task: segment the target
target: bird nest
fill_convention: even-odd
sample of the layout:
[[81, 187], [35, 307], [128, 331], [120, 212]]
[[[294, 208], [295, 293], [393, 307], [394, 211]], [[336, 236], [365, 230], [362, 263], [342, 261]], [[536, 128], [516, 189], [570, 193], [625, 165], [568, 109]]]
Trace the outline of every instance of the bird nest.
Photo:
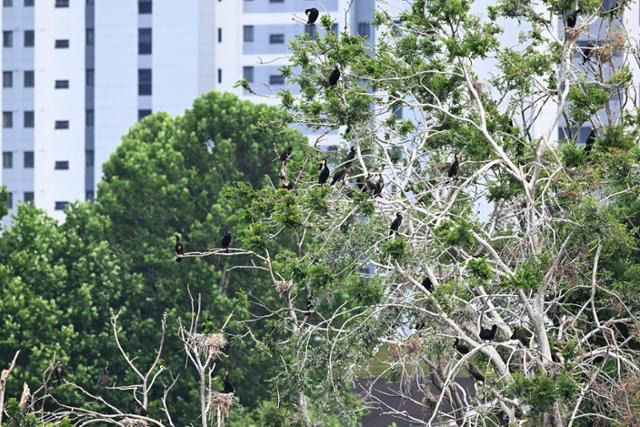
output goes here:
[[120, 423], [120, 425], [130, 427], [145, 427], [149, 424], [145, 421], [140, 419], [128, 418], [124, 418]]
[[217, 358], [220, 353], [222, 352], [222, 348], [226, 345], [227, 342], [222, 333], [208, 334], [201, 334], [197, 333], [193, 334], [192, 338], [195, 344], [199, 350], [210, 355], [214, 358]]
[[209, 398], [211, 407], [219, 413], [225, 419], [228, 415], [233, 402], [234, 393], [223, 393], [215, 391], [211, 391]]
[[281, 296], [285, 294], [291, 289], [293, 285], [291, 281], [286, 281], [282, 280], [284, 281], [277, 281], [276, 285], [275, 286], [276, 290]]

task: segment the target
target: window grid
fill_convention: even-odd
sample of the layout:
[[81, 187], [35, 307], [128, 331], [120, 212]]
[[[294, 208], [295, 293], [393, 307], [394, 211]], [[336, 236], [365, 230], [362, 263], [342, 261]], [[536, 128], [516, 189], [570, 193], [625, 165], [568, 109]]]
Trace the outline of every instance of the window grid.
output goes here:
[[243, 69], [243, 77], [247, 82], [252, 83], [253, 83], [254, 79], [254, 67], [252, 66], [244, 66]]
[[152, 69], [138, 69], [138, 95], [152, 95]]
[[13, 113], [10, 111], [4, 111], [3, 114], [3, 128], [12, 128], [13, 126]]
[[4, 151], [3, 154], [3, 169], [12, 169], [13, 167], [13, 153], [8, 151]]
[[253, 42], [254, 40], [254, 27], [252, 26], [244, 26], [243, 29], [243, 41], [246, 42]]
[[69, 87], [69, 80], [56, 80], [55, 83], [55, 89], [68, 89]]
[[68, 39], [58, 39], [56, 40], [55, 41], [55, 48], [58, 49], [64, 49], [69, 48], [69, 46], [70, 44]]
[[23, 167], [26, 169], [30, 169], [34, 168], [34, 152], [32, 151], [25, 151], [23, 155]]
[[34, 86], [34, 71], [30, 70], [26, 70], [28, 71], [24, 71], [24, 77], [23, 75], [24, 83], [24, 87], [27, 88], [33, 88]]
[[64, 210], [66, 206], [69, 203], [66, 201], [56, 201], [54, 207], [55, 210]]
[[152, 54], [152, 28], [140, 28], [138, 31], [138, 54], [143, 55], [148, 54]]
[[269, 39], [269, 43], [272, 44], [284, 44], [285, 40], [285, 35], [283, 34], [270, 34]]
[[24, 128], [33, 128], [34, 126], [34, 111], [24, 111], [23, 120]]
[[54, 128], [57, 129], [69, 129], [69, 121], [67, 120], [57, 120], [59, 121], [55, 121], [55, 125]]
[[55, 161], [54, 168], [56, 170], [68, 170], [69, 168], [69, 161]]
[[3, 88], [12, 88], [13, 86], [13, 72], [11, 71], [3, 71], [2, 82]]
[[139, 14], [151, 14], [152, 12], [152, 1], [150, 0], [139, 0], [138, 3], [138, 10]]
[[34, 40], [35, 36], [34, 34], [34, 30], [25, 30], [24, 33], [24, 47], [34, 47]]
[[55, 0], [55, 7], [58, 8], [68, 8], [69, 6], [69, 0]]
[[23, 202], [27, 203], [29, 202], [33, 202], [34, 200], [34, 192], [24, 192], [23, 197]]
[[5, 48], [9, 48], [13, 47], [13, 32], [11, 31], [3, 31], [3, 47]]

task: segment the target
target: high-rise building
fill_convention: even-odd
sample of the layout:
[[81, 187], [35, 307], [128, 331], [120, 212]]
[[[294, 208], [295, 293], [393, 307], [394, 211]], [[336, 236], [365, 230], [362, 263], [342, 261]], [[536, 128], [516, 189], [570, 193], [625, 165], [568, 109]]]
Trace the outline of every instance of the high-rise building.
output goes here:
[[233, 85], [243, 77], [267, 94], [267, 86], [276, 91], [286, 86], [278, 68], [286, 63], [287, 45], [297, 34], [314, 31], [305, 24], [304, 9], [313, 7], [332, 15], [341, 31], [346, 23], [352, 31], [373, 35], [372, 18], [375, 0], [355, 0], [346, 18], [343, 12], [350, 0], [207, 0], [160, 1], [144, 0], [4, 0], [1, 10], [3, 47], [0, 54], [3, 76], [2, 100], [3, 126], [0, 143], [3, 154], [2, 181], [11, 194], [10, 206], [13, 210], [21, 202], [30, 201], [62, 220], [64, 207], [69, 201], [93, 199], [103, 164], [120, 143], [122, 135], [138, 120], [153, 112], [164, 111], [177, 116], [190, 107], [195, 98], [213, 89], [228, 91], [259, 102], [276, 102], [275, 98], [255, 96]]

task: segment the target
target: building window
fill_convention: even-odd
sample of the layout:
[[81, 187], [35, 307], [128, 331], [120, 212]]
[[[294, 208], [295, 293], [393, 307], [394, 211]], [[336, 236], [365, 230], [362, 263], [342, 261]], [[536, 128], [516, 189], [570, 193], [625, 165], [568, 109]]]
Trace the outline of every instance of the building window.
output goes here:
[[25, 30], [24, 33], [24, 47], [34, 47], [34, 31], [32, 30]]
[[218, 43], [221, 43], [222, 41], [222, 28], [218, 28]]
[[85, 153], [85, 166], [88, 167], [93, 167], [94, 165], [94, 151], [92, 150], [86, 150]]
[[13, 5], [13, 0], [3, 0], [3, 7], [12, 7]]
[[138, 54], [144, 55], [145, 54], [152, 54], [152, 28], [140, 28], [138, 31]]
[[219, 68], [217, 71], [218, 79], [218, 83], [222, 83], [222, 70]]
[[366, 22], [360, 22], [362, 23], [358, 23], [358, 34], [361, 36], [366, 37], [370, 37], [370, 24]]
[[95, 33], [93, 28], [90, 28], [86, 29], [86, 45], [89, 46], [93, 46], [94, 44]]
[[8, 209], [12, 209], [13, 207], [13, 194], [12, 192], [8, 192], [8, 200], [7, 205]]
[[247, 82], [252, 83], [253, 83], [254, 79], [254, 67], [252, 66], [244, 66], [243, 69], [243, 77]]
[[54, 206], [55, 210], [64, 210], [66, 206], [69, 203], [66, 201], [56, 201]]
[[94, 126], [94, 110], [92, 109], [87, 109], [85, 115], [85, 124], [87, 127], [91, 127]]
[[3, 47], [7, 48], [11, 48], [13, 45], [13, 32], [11, 31], [3, 31]]
[[309, 37], [311, 40], [315, 40], [316, 36], [316, 29], [315, 25], [306, 25], [305, 28], [305, 32]]
[[69, 0], [55, 0], [55, 7], [58, 8], [68, 8], [69, 6]]
[[13, 153], [11, 152], [5, 152], [7, 151], [3, 152], [3, 169], [11, 169], [13, 166]]
[[253, 42], [254, 40], [254, 27], [252, 26], [244, 26], [243, 29], [243, 41], [246, 42]]
[[24, 0], [24, 7], [33, 7], [34, 5], [34, 0]]
[[269, 38], [269, 43], [272, 44], [283, 44], [285, 40], [285, 38], [284, 34], [271, 34]]
[[13, 126], [13, 119], [12, 121], [13, 116], [11, 111], [4, 111], [3, 114], [3, 128], [12, 128]]
[[34, 86], [34, 71], [29, 70], [31, 71], [25, 71], [24, 74], [24, 87], [27, 88], [33, 88]]
[[139, 14], [151, 14], [152, 12], [152, 1], [150, 0], [139, 0], [138, 3], [138, 8]]
[[33, 128], [34, 126], [34, 111], [24, 111], [23, 120], [24, 124], [24, 128]]
[[58, 49], [69, 48], [69, 40], [67, 39], [57, 39], [59, 40], [55, 40], [55, 48]]
[[25, 169], [30, 169], [34, 168], [34, 152], [32, 151], [25, 151], [23, 157], [23, 165]]
[[60, 121], [55, 121], [55, 125], [54, 128], [57, 129], [69, 129], [69, 121], [67, 120], [58, 120]]
[[69, 87], [69, 80], [56, 80], [55, 83], [55, 89], [68, 89]]
[[284, 0], [269, 0], [269, 3], [284, 3]]
[[152, 95], [152, 69], [138, 69], [138, 95]]
[[141, 120], [147, 116], [152, 114], [152, 110], [148, 109], [139, 109], [138, 112], [138, 120]]
[[93, 6], [94, 4], [94, 0], [86, 0], [86, 5], [89, 6]]
[[339, 30], [339, 26], [338, 23], [333, 23], [331, 27], [331, 31], [336, 34], [338, 34]]
[[284, 76], [280, 75], [270, 75], [269, 78], [269, 84], [274, 85], [282, 85], [285, 83], [284, 78]]
[[86, 86], [88, 86], [90, 87], [94, 86], [94, 69], [86, 69]]
[[55, 161], [54, 169], [57, 170], [68, 170], [69, 168], [69, 162], [67, 161]]
[[13, 72], [11, 71], [3, 71], [3, 75], [2, 82], [3, 88], [11, 88], [13, 85]]
[[26, 203], [35, 201], [34, 200], [34, 192], [24, 192], [23, 199], [23, 201]]
[[85, 193], [85, 200], [87, 200], [93, 202], [95, 197], [94, 195], [94, 191], [87, 190]]

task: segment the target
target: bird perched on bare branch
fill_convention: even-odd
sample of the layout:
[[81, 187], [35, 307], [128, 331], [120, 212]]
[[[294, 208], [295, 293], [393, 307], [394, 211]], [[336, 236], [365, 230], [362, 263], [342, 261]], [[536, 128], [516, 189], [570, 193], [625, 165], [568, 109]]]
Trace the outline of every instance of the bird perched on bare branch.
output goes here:
[[221, 248], [225, 250], [226, 253], [229, 253], [229, 248], [232, 238], [232, 236], [230, 232], [228, 231], [226, 231], [221, 242]]
[[57, 381], [57, 385], [61, 385], [64, 379], [64, 367], [61, 363], [57, 363], [54, 369], [54, 373]]
[[177, 263], [182, 261], [182, 257], [181, 257], [184, 253], [184, 248], [181, 242], [180, 241], [180, 236], [177, 234], [175, 234], [176, 241], [175, 248], [176, 259]]
[[307, 25], [310, 25], [315, 23], [319, 15], [319, 13], [318, 9], [314, 8], [309, 8], [305, 10], [305, 14], [308, 18]]
[[320, 172], [318, 182], [321, 185], [325, 184], [330, 174], [330, 169], [328, 168], [326, 160], [322, 160], [320, 167]]
[[397, 212], [395, 218], [392, 222], [390, 226], [390, 231], [389, 236], [392, 236], [395, 232], [396, 234], [402, 222], [403, 217], [401, 213]]

